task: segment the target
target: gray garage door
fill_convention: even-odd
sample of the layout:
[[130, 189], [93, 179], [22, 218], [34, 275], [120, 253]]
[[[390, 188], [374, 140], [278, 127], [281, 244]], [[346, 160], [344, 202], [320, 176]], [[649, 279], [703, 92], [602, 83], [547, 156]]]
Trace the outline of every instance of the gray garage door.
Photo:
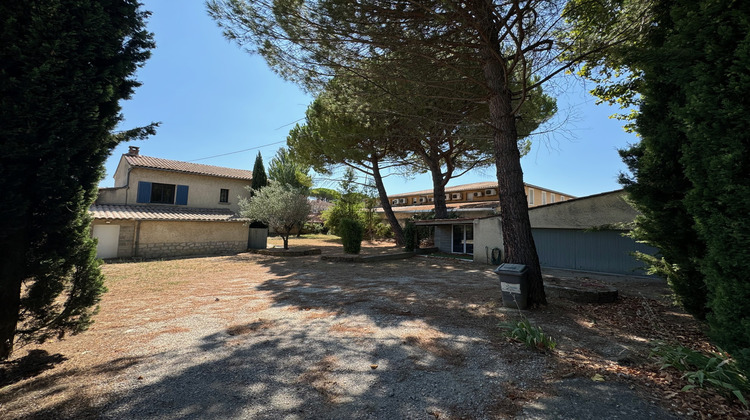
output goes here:
[[655, 254], [656, 249], [636, 242], [631, 238], [625, 237], [618, 231], [590, 231], [559, 229], [532, 229], [541, 265], [545, 267], [549, 267], [630, 275], [645, 275], [645, 271], [641, 268], [643, 264], [630, 255], [633, 251]]

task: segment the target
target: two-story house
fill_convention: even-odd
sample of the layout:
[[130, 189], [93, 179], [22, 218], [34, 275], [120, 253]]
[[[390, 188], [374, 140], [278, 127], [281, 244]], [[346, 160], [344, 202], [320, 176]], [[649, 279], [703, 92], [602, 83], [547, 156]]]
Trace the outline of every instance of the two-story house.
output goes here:
[[244, 219], [238, 215], [240, 198], [250, 196], [246, 188], [250, 183], [253, 176], [251, 171], [163, 159], [139, 155], [139, 147], [130, 146], [128, 153], [122, 156], [114, 175], [115, 187], [100, 189], [98, 198], [90, 210], [93, 219], [92, 234], [98, 239], [97, 254], [100, 258], [142, 257], [146, 258], [240, 252], [247, 249], [249, 231]]

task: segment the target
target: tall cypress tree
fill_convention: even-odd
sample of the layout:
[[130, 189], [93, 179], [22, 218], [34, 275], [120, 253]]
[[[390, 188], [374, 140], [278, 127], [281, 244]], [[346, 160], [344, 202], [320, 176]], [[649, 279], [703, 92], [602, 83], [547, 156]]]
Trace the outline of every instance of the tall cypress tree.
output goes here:
[[678, 67], [687, 68], [682, 59], [672, 60], [668, 57], [671, 53], [665, 45], [666, 36], [674, 30], [670, 1], [656, 2], [653, 7], [653, 20], [659, 23], [652, 28], [642, 44], [624, 53], [630, 65], [642, 70], [640, 113], [637, 118], [637, 128], [642, 140], [637, 144], [620, 152], [633, 177], [621, 175], [620, 180], [634, 205], [642, 214], [637, 219], [632, 236], [660, 249], [659, 256], [640, 255], [649, 263], [652, 271], [667, 279], [679, 303], [691, 314], [700, 319], [704, 319], [708, 311], [707, 289], [698, 263], [705, 253], [705, 244], [694, 228], [694, 221], [684, 202], [685, 196], [692, 187], [692, 183], [685, 175], [682, 162], [685, 133], [678, 129], [679, 123], [671, 110], [685, 100], [678, 81], [663, 76], [679, 61]]
[[681, 102], [673, 105], [672, 110], [684, 139], [681, 162], [692, 187], [686, 196], [685, 203], [700, 238], [706, 245], [706, 252], [700, 260], [700, 268], [705, 277], [708, 295], [710, 333], [718, 345], [733, 354], [746, 372], [750, 373], [750, 141], [749, 99], [750, 85], [750, 3], [732, 0], [676, 3], [671, 12], [675, 27], [665, 41], [663, 58], [669, 67], [662, 76], [674, 82], [680, 89]]
[[251, 190], [252, 195], [253, 193], [258, 191], [262, 188], [268, 185], [268, 180], [266, 172], [264, 166], [262, 157], [259, 151], [253, 167], [251, 183], [252, 192]]
[[683, 304], [686, 295], [696, 305], [702, 304], [714, 341], [735, 356], [745, 371], [750, 371], [750, 278], [747, 273], [750, 257], [750, 145], [748, 141], [750, 102], [747, 97], [750, 86], [747, 70], [750, 66], [750, 5], [745, 2], [720, 0], [696, 2], [659, 1], [655, 28], [650, 36], [651, 45], [643, 52], [643, 102], [636, 125], [644, 140], [624, 155], [637, 181], [627, 187], [645, 215], [639, 222], [639, 229], [667, 244], [660, 247], [666, 258], [669, 251], [676, 274], [691, 281], [682, 284]]
[[151, 34], [145, 30], [146, 12], [141, 11], [136, 0], [8, 0], [0, 3], [0, 189], [4, 196], [0, 216], [0, 361], [11, 355], [15, 341], [44, 340], [52, 336], [80, 332], [90, 325], [104, 286], [95, 251], [95, 242], [91, 237], [88, 210], [97, 193], [97, 185], [103, 174], [103, 163], [119, 142], [152, 134], [156, 124], [112, 135], [121, 119], [119, 101], [128, 98], [139, 84], [133, 77], [137, 68], [145, 62], [154, 46]]

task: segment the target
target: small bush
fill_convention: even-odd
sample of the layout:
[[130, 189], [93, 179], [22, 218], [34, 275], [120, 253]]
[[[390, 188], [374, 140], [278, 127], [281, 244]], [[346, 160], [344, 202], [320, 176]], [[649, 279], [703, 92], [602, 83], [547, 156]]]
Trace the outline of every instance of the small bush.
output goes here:
[[417, 233], [417, 229], [414, 223], [410, 222], [407, 222], [405, 227], [403, 231], [404, 237], [404, 242], [405, 246], [404, 247], [407, 252], [412, 252], [416, 249], [418, 242]]
[[328, 230], [324, 225], [317, 223], [305, 222], [302, 229], [302, 234], [326, 234]]
[[338, 230], [340, 235], [345, 253], [354, 254], [359, 254], [361, 249], [361, 245], [364, 233], [364, 229], [361, 223], [356, 220], [345, 218], [340, 221]]
[[532, 325], [528, 319], [525, 318], [515, 323], [503, 323], [499, 326], [508, 330], [505, 335], [526, 345], [531, 348], [544, 351], [545, 350], [554, 350], [557, 343], [552, 337], [543, 332], [542, 328]]
[[375, 224], [374, 239], [387, 239], [393, 237], [393, 233], [392, 229], [390, 225], [386, 223], [379, 222]]
[[749, 404], [744, 396], [750, 394], [750, 383], [746, 374], [740, 370], [730, 355], [720, 349], [719, 352], [703, 353], [681, 346], [673, 346], [662, 343], [658, 343], [653, 349], [651, 355], [659, 359], [662, 364], [662, 369], [672, 367], [684, 373], [683, 377], [691, 384], [686, 386], [682, 390], [687, 391], [696, 387], [705, 388], [709, 387], [713, 388], [726, 397], [731, 398], [736, 398], [746, 406]]

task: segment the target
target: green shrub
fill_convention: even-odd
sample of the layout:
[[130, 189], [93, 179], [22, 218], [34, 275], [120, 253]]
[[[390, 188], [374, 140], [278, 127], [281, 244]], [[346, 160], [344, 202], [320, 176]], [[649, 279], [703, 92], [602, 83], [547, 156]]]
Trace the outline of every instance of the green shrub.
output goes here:
[[405, 245], [404, 247], [407, 252], [412, 252], [416, 249], [418, 244], [417, 231], [415, 224], [411, 222], [407, 222], [405, 227], [403, 231], [404, 237], [404, 241]]
[[359, 254], [364, 233], [364, 229], [361, 223], [357, 220], [347, 218], [343, 218], [339, 223], [338, 231], [341, 238], [344, 250], [345, 253], [354, 254]]
[[735, 397], [747, 407], [748, 403], [744, 395], [750, 394], [750, 383], [746, 374], [740, 370], [736, 363], [727, 353], [719, 348], [719, 352], [703, 353], [681, 346], [673, 346], [658, 342], [653, 349], [651, 355], [659, 359], [662, 364], [662, 369], [672, 367], [684, 373], [683, 377], [691, 383], [681, 390], [686, 391], [698, 387], [703, 388], [710, 387], [715, 389], [726, 397], [730, 398]]
[[302, 234], [325, 234], [329, 231], [324, 225], [317, 223], [305, 222], [302, 228]]
[[375, 224], [375, 231], [374, 235], [375, 239], [387, 239], [393, 237], [393, 233], [392, 229], [390, 225], [386, 223], [379, 222]]
[[531, 348], [544, 351], [545, 350], [554, 350], [557, 343], [552, 337], [543, 332], [542, 328], [532, 325], [528, 319], [525, 318], [515, 323], [501, 323], [500, 327], [508, 330], [505, 335], [526, 345]]

